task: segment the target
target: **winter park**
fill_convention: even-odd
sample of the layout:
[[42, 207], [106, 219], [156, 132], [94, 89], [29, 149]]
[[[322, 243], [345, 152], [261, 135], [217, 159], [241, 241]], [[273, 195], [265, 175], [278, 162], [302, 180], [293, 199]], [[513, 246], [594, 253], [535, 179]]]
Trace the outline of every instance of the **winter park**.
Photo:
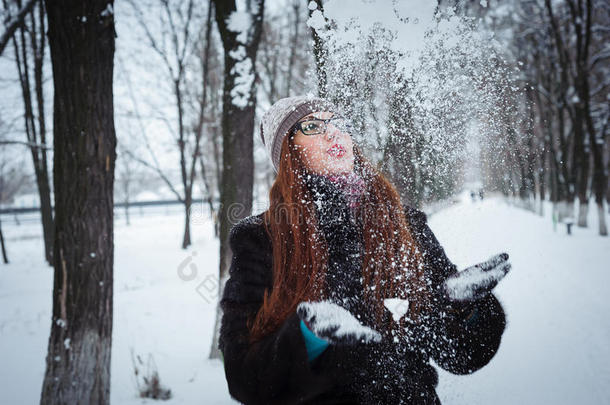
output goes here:
[[0, 9], [0, 382], [2, 404], [574, 404], [605, 404], [610, 402], [610, 302], [606, 297], [610, 278], [610, 130], [610, 4], [604, 0], [126, 0], [3, 0]]

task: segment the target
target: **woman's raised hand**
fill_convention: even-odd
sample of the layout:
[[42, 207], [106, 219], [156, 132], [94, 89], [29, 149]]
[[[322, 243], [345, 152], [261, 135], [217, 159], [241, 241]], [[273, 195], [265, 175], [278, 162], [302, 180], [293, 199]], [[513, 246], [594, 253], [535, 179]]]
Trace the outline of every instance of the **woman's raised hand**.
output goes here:
[[351, 313], [342, 307], [330, 301], [329, 300], [317, 302], [301, 302], [297, 307], [297, 314], [302, 321], [307, 325], [309, 329], [319, 337], [328, 340], [331, 344], [346, 345], [360, 343], [380, 342], [382, 337], [380, 333], [369, 327], [361, 324]]
[[509, 271], [512, 265], [508, 261], [508, 253], [500, 253], [486, 261], [467, 268], [447, 278], [443, 285], [446, 298], [453, 301], [466, 301], [479, 299], [487, 295]]

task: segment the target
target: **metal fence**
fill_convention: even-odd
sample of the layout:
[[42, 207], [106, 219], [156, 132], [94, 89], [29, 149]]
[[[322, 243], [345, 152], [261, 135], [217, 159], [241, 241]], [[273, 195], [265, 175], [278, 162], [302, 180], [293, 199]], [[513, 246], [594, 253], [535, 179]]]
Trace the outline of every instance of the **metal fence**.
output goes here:
[[[115, 203], [114, 208], [114, 221], [125, 220], [127, 205], [130, 218], [154, 216], [162, 216], [179, 214], [184, 212], [183, 203], [177, 200], [159, 200], [155, 201], [141, 201], [129, 203]], [[40, 207], [13, 207], [0, 209], [0, 218], [3, 224], [14, 224], [18, 225], [24, 223], [40, 222]], [[198, 210], [198, 212], [209, 212], [207, 202], [202, 199], [193, 199], [192, 210]]]

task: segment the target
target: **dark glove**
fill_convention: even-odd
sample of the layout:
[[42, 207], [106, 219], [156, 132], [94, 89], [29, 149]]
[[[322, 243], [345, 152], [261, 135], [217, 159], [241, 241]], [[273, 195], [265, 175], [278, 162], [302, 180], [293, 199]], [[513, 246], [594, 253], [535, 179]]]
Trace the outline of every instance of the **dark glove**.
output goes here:
[[[337, 384], [344, 387], [347, 392], [353, 392], [358, 400], [357, 403], [368, 403], [372, 404], [391, 403], [383, 400], [383, 395], [388, 390], [387, 384], [378, 387], [381, 382], [387, 380], [389, 376], [397, 375], [393, 367], [395, 361], [386, 357], [394, 352], [389, 350], [389, 343], [387, 337], [369, 327], [362, 324], [350, 311], [329, 300], [320, 302], [302, 302], [297, 307], [297, 314], [316, 335], [329, 341], [331, 345], [327, 350], [327, 356], [320, 356], [322, 363], [320, 367], [336, 367], [337, 373]], [[371, 381], [375, 380], [376, 384], [371, 385]]]
[[443, 284], [443, 288], [444, 298], [450, 301], [460, 302], [476, 300], [485, 297], [504, 277], [510, 269], [512, 265], [508, 261], [508, 253], [501, 253], [482, 263], [477, 264], [448, 277]]
[[381, 342], [381, 334], [373, 329], [360, 323], [350, 312], [338, 305], [328, 300], [317, 302], [301, 302], [297, 307], [297, 314], [314, 334], [321, 338], [328, 340], [331, 344], [340, 345], [353, 345], [359, 343]]

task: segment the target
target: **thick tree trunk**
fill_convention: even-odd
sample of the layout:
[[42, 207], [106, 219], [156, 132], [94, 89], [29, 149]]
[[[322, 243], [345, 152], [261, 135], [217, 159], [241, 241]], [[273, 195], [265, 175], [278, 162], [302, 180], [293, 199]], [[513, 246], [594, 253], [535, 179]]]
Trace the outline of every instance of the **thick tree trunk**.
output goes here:
[[[578, 226], [581, 227], [587, 227], [588, 204], [588, 202], [584, 202], [579, 198], [578, 220]], [[585, 201], [587, 201], [586, 198], [585, 196]]]
[[576, 185], [579, 202], [579, 213], [577, 226], [581, 227], [587, 227], [588, 195], [588, 185], [590, 166], [589, 152], [585, 149], [584, 140], [584, 131], [583, 124], [584, 124], [582, 107], [577, 105], [575, 109], [574, 130], [574, 139], [573, 164], [572, 168], [573, 178]]
[[598, 213], [599, 235], [603, 236], [607, 236], [608, 234], [607, 224], [606, 222], [604, 205], [604, 201], [603, 200], [600, 202], [596, 202]]
[[290, 48], [289, 60], [286, 75], [286, 80], [284, 97], [289, 97], [291, 93], [291, 88], [293, 77], [293, 71], [295, 63], [297, 53], [297, 49], [300, 37], [299, 29], [300, 23], [300, 1], [297, 0], [293, 2], [292, 7], [294, 15], [294, 20], [293, 25], [294, 29], [294, 33], [292, 37]]
[[[313, 48], [318, 84], [318, 96], [322, 98], [327, 98], [327, 78], [325, 66], [326, 53], [323, 40], [318, 34], [315, 29], [311, 28], [311, 33], [313, 41]], [[317, 6], [317, 10], [323, 12], [323, 7], [322, 0], [313, 0]], [[310, 9], [309, 16], [311, 17], [313, 10]]]
[[[592, 186], [592, 191], [595, 197], [595, 201], [598, 208], [599, 220], [599, 234], [603, 236], [607, 236], [607, 230], [603, 205], [604, 196], [606, 192], [607, 180], [608, 175], [604, 169], [603, 148], [604, 140], [603, 136], [598, 138], [596, 135], [596, 129], [591, 114], [591, 99], [589, 82], [590, 78], [590, 74], [588, 70], [589, 63], [588, 58], [591, 33], [591, 20], [592, 6], [591, 1], [586, 1], [585, 8], [579, 7], [578, 12], [584, 22], [584, 32], [580, 29], [583, 21], [576, 23], [577, 33], [577, 44], [580, 45], [578, 55], [580, 59], [577, 65], [578, 69], [578, 86], [577, 90], [582, 103], [585, 126], [588, 132], [593, 163]], [[574, 9], [572, 9], [572, 13], [576, 14]], [[586, 17], [582, 14], [584, 10]]]
[[608, 178], [608, 174], [604, 171], [603, 152], [603, 141], [598, 143], [597, 139], [594, 132], [595, 129], [592, 122], [592, 118], [588, 117], [590, 138], [592, 146], [593, 164], [593, 173], [592, 190], [595, 197], [595, 201], [598, 208], [599, 220], [599, 234], [606, 237], [608, 234], [605, 219], [605, 215], [603, 207]]
[[116, 150], [116, 139], [113, 117], [113, 59], [115, 47], [113, 0], [69, 1], [46, 0], [49, 25], [48, 31], [55, 89], [54, 98], [54, 180], [56, 221], [55, 225], [53, 306], [52, 323], [40, 404], [109, 404], [110, 395], [110, 366], [113, 306], [113, 190]]
[[[254, 166], [253, 149], [254, 119], [256, 103], [256, 81], [252, 79], [250, 89], [236, 89], [236, 80], [239, 73], [235, 66], [239, 64], [250, 66], [247, 74], [256, 75], [255, 67], [256, 55], [261, 35], [263, 18], [264, 0], [259, 0], [251, 3], [251, 25], [248, 29], [246, 43], [237, 42], [237, 33], [228, 29], [226, 20], [236, 9], [235, 1], [215, 1], [215, 15], [224, 50], [224, 74], [222, 124], [222, 137], [223, 143], [222, 158], [223, 162], [222, 173], [220, 219], [220, 259], [219, 280], [226, 279], [232, 254], [229, 245], [229, 233], [232, 226], [239, 220], [251, 214], [252, 205], [253, 175]], [[220, 358], [217, 342], [218, 334], [215, 333], [209, 358]], [[245, 47], [245, 58], [238, 60], [234, 59], [238, 49]], [[217, 332], [220, 320], [218, 315], [215, 328]], [[247, 90], [247, 94], [239, 93]]]

